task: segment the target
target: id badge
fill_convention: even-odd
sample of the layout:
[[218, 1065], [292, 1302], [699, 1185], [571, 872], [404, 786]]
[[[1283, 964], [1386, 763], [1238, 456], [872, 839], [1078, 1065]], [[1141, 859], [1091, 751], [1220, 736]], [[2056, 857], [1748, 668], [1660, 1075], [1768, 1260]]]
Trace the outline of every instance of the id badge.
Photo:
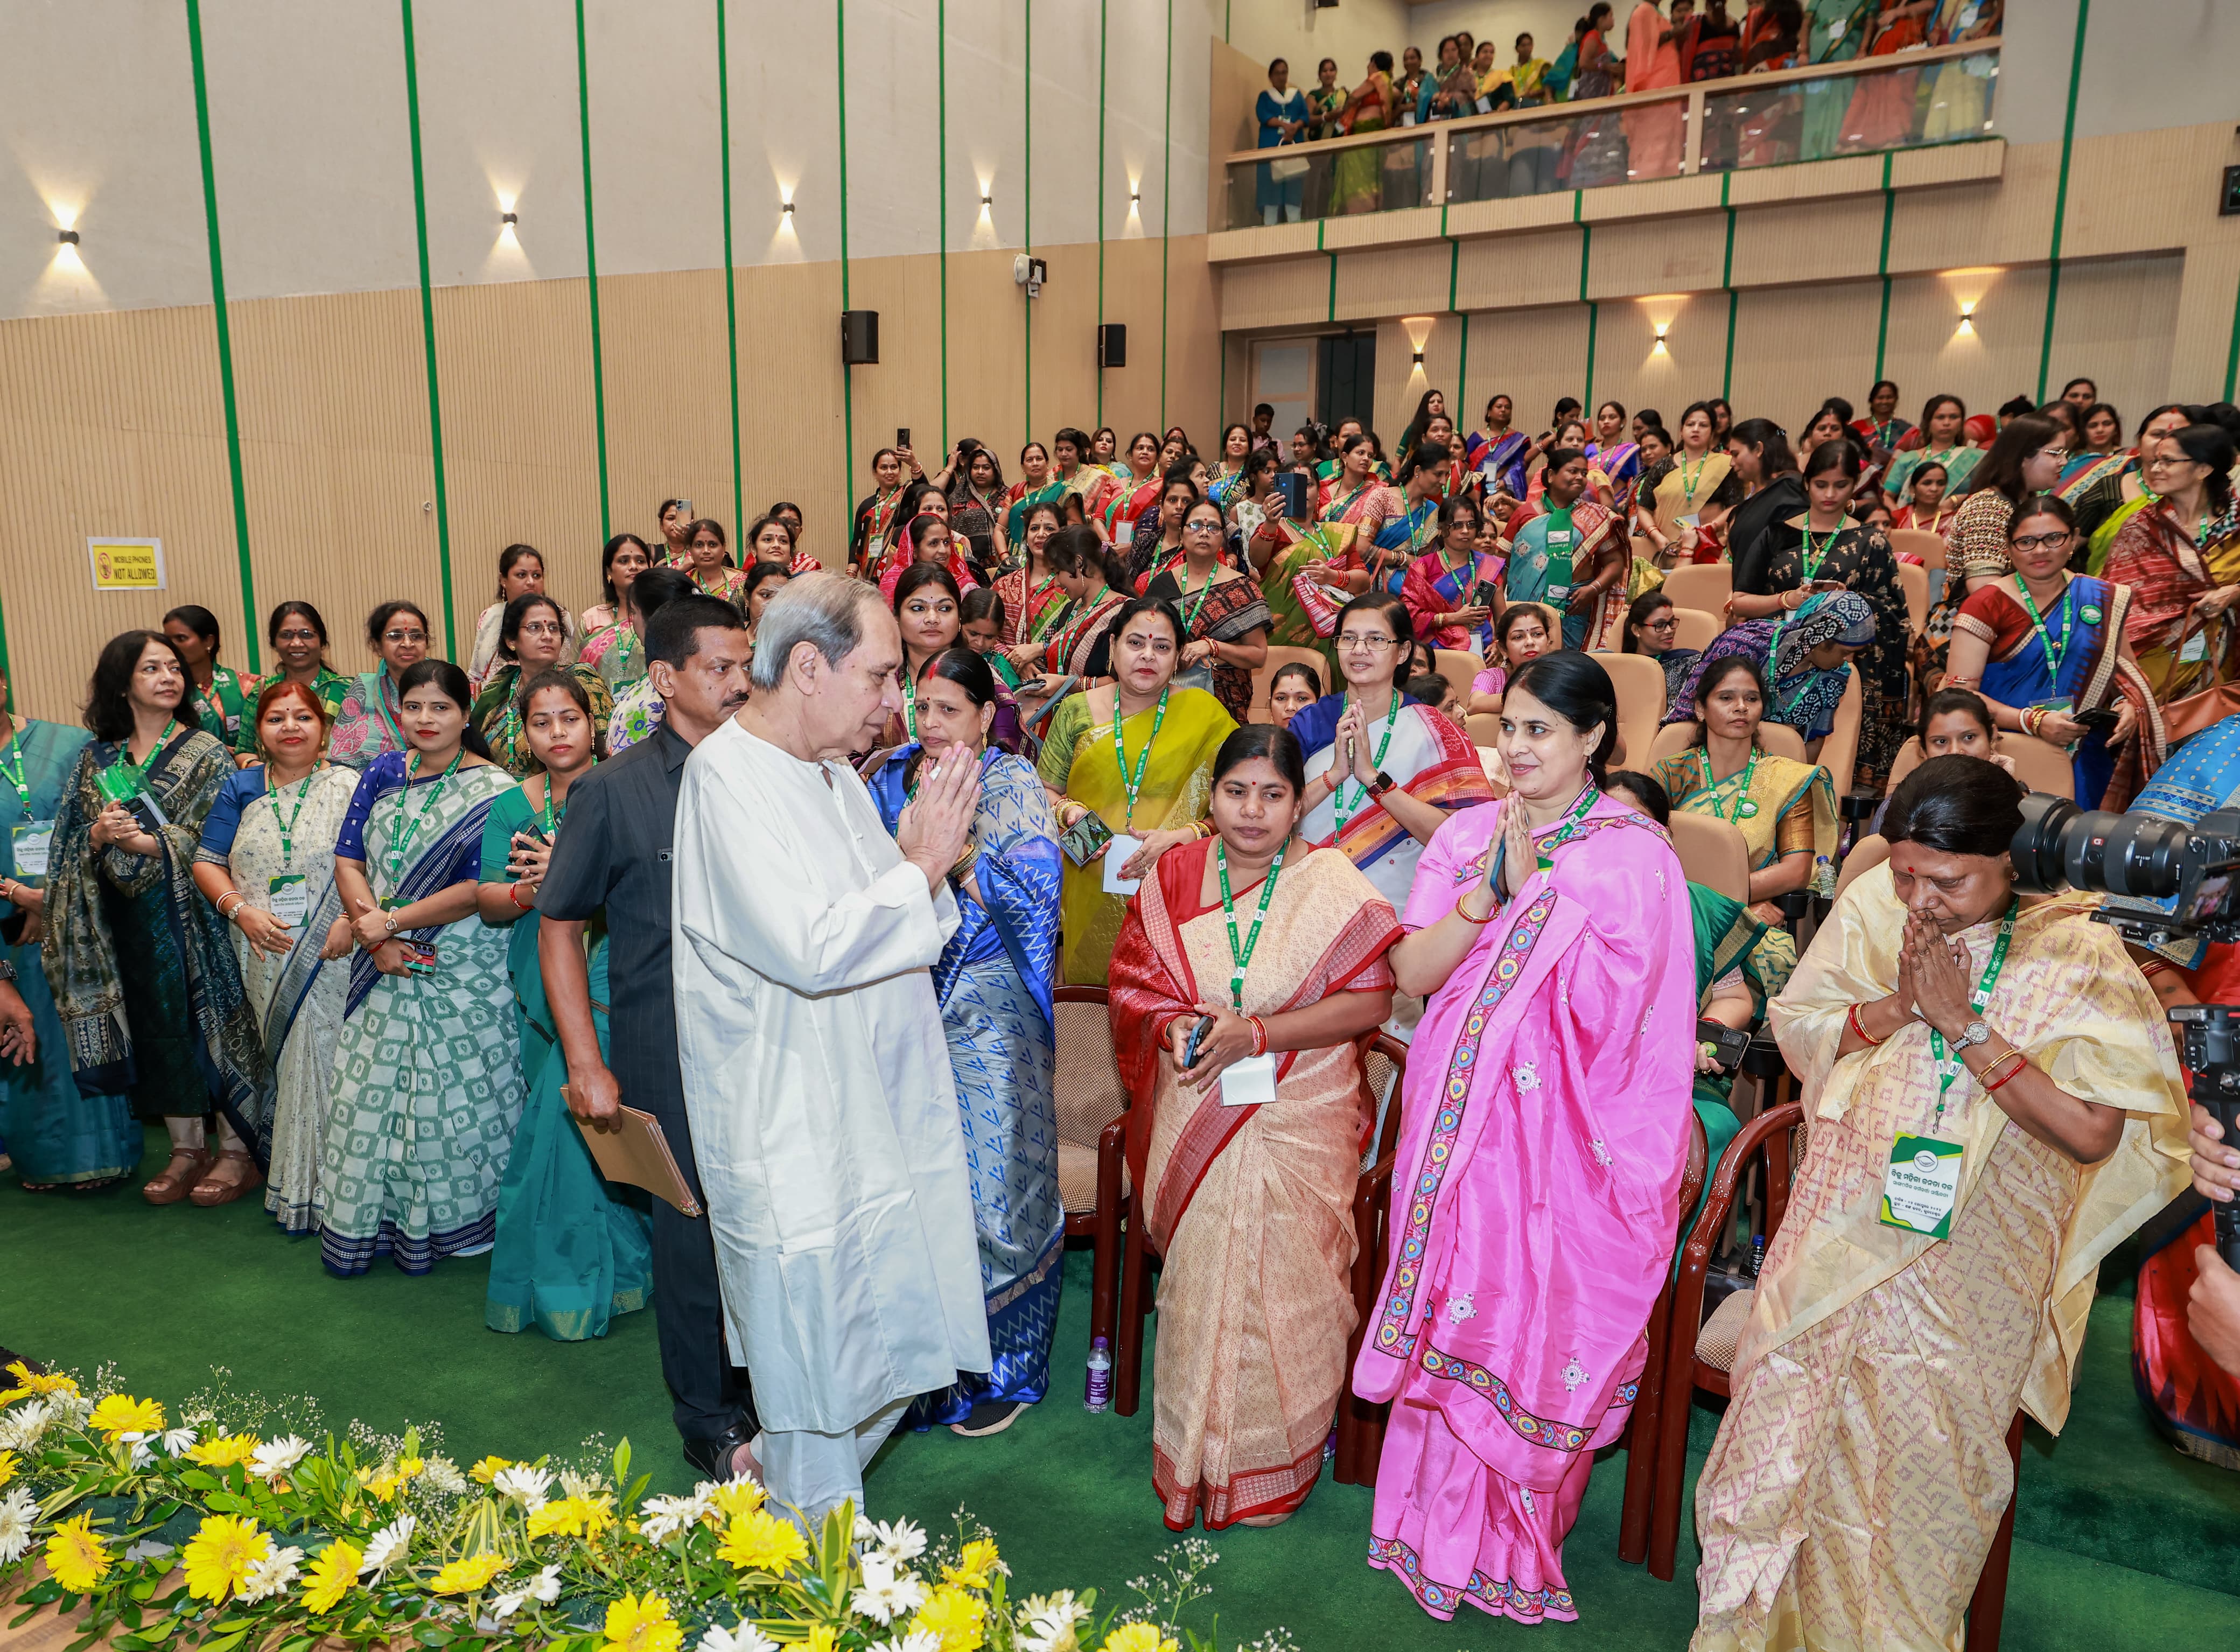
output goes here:
[[15, 877], [25, 883], [43, 883], [49, 874], [54, 821], [50, 819], [15, 826], [12, 829], [12, 855]]
[[1551, 551], [1560, 549], [1568, 549], [1572, 543], [1572, 531], [1566, 530], [1550, 530], [1545, 536], [1545, 542]]
[[1700, 513], [1686, 513], [1677, 516], [1676, 521], [1678, 525], [1689, 528], [1696, 528], [1699, 526]]
[[1277, 1059], [1271, 1052], [1238, 1061], [1223, 1071], [1220, 1081], [1223, 1107], [1238, 1107], [1270, 1104], [1276, 1101]]
[[1559, 607], [1567, 603], [1571, 595], [1573, 588], [1567, 584], [1550, 584], [1543, 587], [1543, 597], [1546, 603]]
[[1475, 108], [1478, 115], [1490, 114], [1492, 110], [1492, 104], [1490, 97], [1487, 96], [1481, 96], [1476, 100]]
[[269, 908], [273, 916], [291, 929], [300, 929], [307, 920], [309, 909], [308, 883], [306, 875], [274, 875], [268, 881]]
[[1125, 833], [1114, 833], [1102, 859], [1103, 892], [1126, 896], [1134, 895], [1141, 880], [1121, 876], [1121, 869], [1141, 845], [1142, 838]]
[[2200, 663], [2207, 658], [2208, 636], [2205, 631], [2197, 631], [2188, 636], [2182, 643], [2177, 657], [2180, 663]]
[[1880, 1219], [1883, 1224], [1938, 1240], [1949, 1239], [1961, 1180], [1964, 1151], [1963, 1144], [1931, 1136], [1899, 1134], [1896, 1136], [1886, 1168]]
[[142, 791], [140, 770], [120, 762], [101, 770], [97, 775], [97, 790], [110, 803], [128, 803]]

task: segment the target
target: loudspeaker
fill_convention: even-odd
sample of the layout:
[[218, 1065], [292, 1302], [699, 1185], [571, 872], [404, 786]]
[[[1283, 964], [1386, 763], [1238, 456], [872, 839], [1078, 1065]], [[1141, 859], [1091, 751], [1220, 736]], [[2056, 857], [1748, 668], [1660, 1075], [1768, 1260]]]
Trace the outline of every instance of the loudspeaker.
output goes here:
[[1098, 327], [1098, 363], [1100, 367], [1120, 368], [1127, 365], [1127, 326], [1123, 323], [1103, 323]]
[[843, 365], [875, 364], [878, 363], [878, 312], [868, 310], [848, 310], [843, 312], [841, 319]]

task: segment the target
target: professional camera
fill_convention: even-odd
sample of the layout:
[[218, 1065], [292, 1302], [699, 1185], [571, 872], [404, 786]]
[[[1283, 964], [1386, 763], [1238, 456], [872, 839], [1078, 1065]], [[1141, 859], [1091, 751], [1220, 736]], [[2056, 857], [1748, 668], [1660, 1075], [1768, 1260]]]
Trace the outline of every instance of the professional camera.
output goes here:
[[[2137, 946], [2154, 949], [2193, 937], [2228, 943], [2240, 939], [2240, 810], [2219, 810], [2202, 816], [2191, 828], [2156, 816], [2086, 810], [2053, 794], [2032, 793], [2022, 802], [2023, 822], [2010, 846], [2018, 883], [2026, 890], [2046, 891], [2067, 885], [2108, 895], [2096, 916]], [[2240, 1007], [2194, 1003], [2169, 1010], [2189, 1076], [2189, 1096], [2218, 1119], [2227, 1142], [2240, 1142]], [[2240, 1270], [2240, 1202], [2216, 1206], [2217, 1249], [2228, 1265]]]

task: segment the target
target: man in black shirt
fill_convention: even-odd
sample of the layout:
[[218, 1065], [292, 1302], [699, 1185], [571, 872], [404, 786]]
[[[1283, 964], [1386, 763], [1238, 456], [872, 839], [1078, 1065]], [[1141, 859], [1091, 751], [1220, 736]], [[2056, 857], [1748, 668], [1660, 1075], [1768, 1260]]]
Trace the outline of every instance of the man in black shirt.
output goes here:
[[[655, 1115], [694, 1198], [702, 1198], [678, 1065], [671, 965], [672, 841], [681, 775], [690, 750], [747, 701], [750, 640], [737, 610], [721, 599], [696, 596], [665, 603], [647, 623], [648, 670], [666, 709], [663, 723], [649, 738], [586, 775], [570, 789], [565, 829], [557, 835], [548, 874], [538, 895], [540, 965], [567, 1068], [571, 1111], [587, 1125], [610, 1129], [622, 1102]], [[710, 1479], [727, 1480], [754, 1467], [748, 1447], [757, 1430], [750, 1392], [726, 1349], [713, 1242], [706, 1216], [687, 1218], [659, 1198], [652, 1202], [654, 1303], [663, 1371], [687, 1459]], [[601, 1059], [592, 1016], [583, 940], [587, 921], [603, 908], [609, 936], [610, 1059]]]

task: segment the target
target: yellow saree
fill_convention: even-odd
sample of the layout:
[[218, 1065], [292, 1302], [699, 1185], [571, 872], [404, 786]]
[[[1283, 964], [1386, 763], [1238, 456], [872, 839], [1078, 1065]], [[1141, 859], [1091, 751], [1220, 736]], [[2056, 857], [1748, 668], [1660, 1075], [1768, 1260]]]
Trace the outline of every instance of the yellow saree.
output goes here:
[[[2101, 1163], [2082, 1167], [2025, 1133], [1965, 1074], [1953, 1086], [1942, 1133], [1966, 1149], [1950, 1238], [1937, 1242], [1879, 1222], [1883, 1171], [1897, 1133], [1930, 1133], [1939, 1089], [1924, 1025], [1912, 1024], [1877, 1047], [1838, 1058], [1848, 1008], [1892, 991], [1904, 915], [1885, 865], [1848, 889], [1786, 989], [1770, 1006], [1770, 1021], [1790, 1066], [1803, 1075], [1810, 1141], [1783, 1224], [1770, 1247], [1735, 1359], [1732, 1401], [1697, 1487], [1701, 1619], [1692, 1646], [1708, 1652], [1770, 1648], [1959, 1648], [1963, 1612], [2014, 1485], [2003, 1438], [2018, 1406], [2053, 1431], [2063, 1423], [2100, 1259], [2186, 1185], [2187, 1126], [2177, 1056], [2156, 998], [2110, 929], [2090, 922], [2090, 900], [2069, 896], [2024, 908], [1984, 1018], [2070, 1093], [2128, 1111], [2118, 1148]], [[1972, 981], [1988, 956], [1994, 923], [1964, 932]]]
[[[1210, 796], [1211, 758], [1237, 724], [1216, 697], [1203, 689], [1170, 689], [1162, 723], [1156, 708], [1127, 718], [1120, 729], [1131, 773], [1149, 742], [1150, 748], [1132, 810], [1115, 749], [1112, 713], [1114, 689], [1070, 695], [1052, 715], [1037, 768], [1046, 786], [1095, 810], [1114, 833], [1145, 834], [1203, 819]], [[1104, 863], [1102, 857], [1082, 868], [1066, 861], [1061, 887], [1063, 981], [1103, 985], [1127, 903], [1126, 896], [1103, 892]], [[1090, 709], [1092, 700], [1102, 709], [1102, 716]]]

